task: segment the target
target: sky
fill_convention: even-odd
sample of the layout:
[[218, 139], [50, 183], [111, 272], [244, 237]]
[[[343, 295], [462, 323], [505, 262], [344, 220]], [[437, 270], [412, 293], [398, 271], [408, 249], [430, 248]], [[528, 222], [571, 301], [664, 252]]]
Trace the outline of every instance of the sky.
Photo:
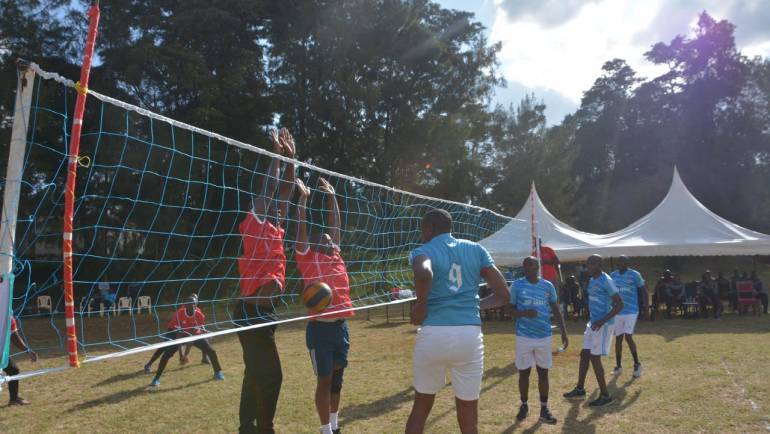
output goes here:
[[549, 124], [556, 124], [578, 107], [582, 95], [600, 74], [603, 63], [614, 58], [624, 58], [642, 77], [654, 77], [663, 70], [644, 60], [643, 54], [656, 42], [668, 42], [678, 34], [688, 34], [695, 23], [698, 14], [704, 10], [717, 19], [726, 19], [736, 25], [736, 44], [744, 55], [770, 57], [770, 0], [434, 0], [446, 8], [465, 10], [475, 13], [476, 19], [485, 25], [489, 43], [502, 42], [499, 73], [507, 80], [507, 88], [497, 88], [493, 103], [516, 104], [528, 93], [533, 93], [547, 105], [546, 113]]

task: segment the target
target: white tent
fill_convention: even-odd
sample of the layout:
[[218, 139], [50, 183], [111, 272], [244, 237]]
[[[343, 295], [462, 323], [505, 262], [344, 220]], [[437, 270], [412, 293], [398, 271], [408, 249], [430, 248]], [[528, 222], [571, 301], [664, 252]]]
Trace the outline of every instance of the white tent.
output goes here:
[[493, 235], [480, 241], [490, 252], [499, 264], [515, 264], [532, 251], [531, 221], [534, 216], [536, 230], [544, 244], [554, 248], [562, 261], [582, 260], [594, 252], [605, 256], [617, 256], [624, 254], [631, 256], [741, 255], [770, 254], [770, 236], [741, 227], [718, 216], [701, 204], [688, 190], [675, 169], [668, 193], [659, 205], [646, 215], [622, 230], [610, 234], [598, 235], [579, 231], [555, 218], [542, 203], [534, 187], [527, 202], [513, 220]]

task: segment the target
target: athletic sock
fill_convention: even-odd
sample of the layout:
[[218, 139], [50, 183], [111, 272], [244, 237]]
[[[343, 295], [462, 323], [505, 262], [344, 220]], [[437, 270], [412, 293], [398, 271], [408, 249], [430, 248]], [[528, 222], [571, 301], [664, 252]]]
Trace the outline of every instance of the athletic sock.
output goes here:
[[331, 429], [334, 430], [338, 429], [338, 415], [336, 412], [332, 412], [331, 414], [330, 412], [330, 421]]
[[333, 431], [331, 427], [331, 424], [325, 424], [327, 425], [322, 425], [320, 428], [320, 434], [333, 434]]
[[548, 403], [546, 399], [545, 401], [541, 399], [541, 403], [540, 401], [541, 407], [546, 407], [547, 409]]

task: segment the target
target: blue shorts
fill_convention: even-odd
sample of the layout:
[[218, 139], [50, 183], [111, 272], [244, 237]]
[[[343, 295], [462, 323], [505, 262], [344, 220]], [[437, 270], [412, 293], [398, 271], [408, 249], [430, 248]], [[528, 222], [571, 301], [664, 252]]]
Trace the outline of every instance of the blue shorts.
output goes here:
[[306, 344], [310, 352], [311, 362], [316, 376], [327, 376], [333, 373], [334, 365], [338, 365], [344, 368], [347, 366], [347, 357], [350, 344], [347, 324], [345, 320], [340, 320], [333, 322], [310, 321], [307, 326], [306, 333]]

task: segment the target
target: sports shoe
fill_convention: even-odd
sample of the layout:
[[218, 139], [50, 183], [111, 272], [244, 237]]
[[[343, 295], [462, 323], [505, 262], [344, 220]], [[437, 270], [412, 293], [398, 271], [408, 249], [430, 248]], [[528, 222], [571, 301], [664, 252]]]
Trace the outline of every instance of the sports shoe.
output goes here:
[[19, 406], [28, 405], [31, 403], [25, 399], [21, 397], [17, 397], [16, 399], [10, 400], [8, 405], [10, 406], [14, 406], [18, 405]]
[[633, 377], [637, 378], [641, 376], [642, 372], [642, 367], [641, 363], [634, 365]]
[[545, 406], [541, 406], [540, 417], [540, 421], [547, 424], [551, 424], [552, 425], [557, 423], [557, 419], [552, 415], [549, 409]]
[[216, 380], [220, 380], [220, 381], [225, 379], [224, 374], [222, 371], [219, 371], [214, 374], [214, 379]]
[[333, 434], [341, 434], [341, 430], [342, 429], [339, 428], [335, 429], [331, 432], [333, 432]]
[[528, 404], [526, 403], [522, 403], [520, 407], [519, 411], [516, 416], [517, 421], [521, 421], [523, 420], [527, 417], [528, 413]]
[[156, 388], [160, 386], [160, 382], [159, 379], [156, 378], [151, 381], [150, 386]]
[[613, 399], [611, 395], [607, 394], [608, 395], [601, 395], [595, 400], [590, 402], [588, 406], [594, 407], [598, 407], [603, 406], [609, 404], [613, 402]]
[[612, 373], [614, 375], [618, 375], [622, 374], [623, 370], [624, 369], [620, 366], [617, 366], [613, 368]]
[[575, 387], [572, 391], [568, 392], [563, 395], [566, 398], [570, 398], [583, 397], [587, 394], [586, 393], [585, 389], [581, 388]]
[[146, 364], [145, 366], [144, 364], [144, 373], [148, 374], [152, 372], [152, 368], [150, 364]]

